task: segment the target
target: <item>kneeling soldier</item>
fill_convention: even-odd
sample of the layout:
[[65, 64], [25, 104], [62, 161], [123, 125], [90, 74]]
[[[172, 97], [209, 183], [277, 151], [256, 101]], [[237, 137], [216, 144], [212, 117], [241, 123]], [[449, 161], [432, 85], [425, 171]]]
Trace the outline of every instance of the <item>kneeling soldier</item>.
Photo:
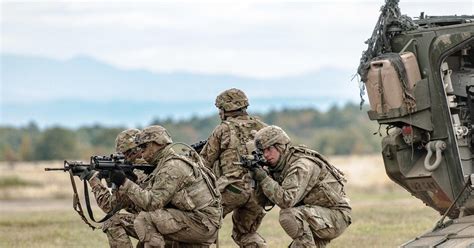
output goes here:
[[[117, 205], [119, 205], [129, 213], [115, 213], [111, 218], [104, 222], [102, 229], [107, 236], [110, 247], [125, 248], [133, 247], [130, 238], [131, 237], [138, 239], [138, 237], [134, 229], [134, 221], [140, 210], [140, 209], [133, 204], [127, 196], [117, 193], [111, 194], [109, 190], [102, 183], [98, 176], [98, 172], [91, 170], [85, 170], [80, 176], [89, 182], [99, 207], [105, 212], [110, 212]], [[140, 158], [140, 154], [137, 146], [135, 142], [135, 137], [141, 132], [137, 129], [127, 129], [119, 134], [116, 139], [116, 152], [121, 153], [124, 155], [126, 162], [134, 164], [145, 164], [147, 163]], [[138, 170], [134, 170], [134, 172], [126, 175], [139, 185], [142, 185], [142, 181], [139, 179], [144, 177], [144, 173]], [[136, 247], [141, 247], [144, 245], [139, 242]]]
[[220, 195], [216, 188], [214, 176], [204, 166], [200, 157], [196, 154], [187, 156], [179, 154], [174, 150], [171, 138], [165, 128], [157, 125], [145, 128], [137, 137], [137, 143], [141, 149], [143, 158], [151, 165], [156, 166], [155, 170], [143, 181], [148, 185], [143, 189], [127, 178], [122, 171], [113, 171], [111, 181], [120, 186], [118, 191], [126, 195], [142, 210], [134, 221], [134, 226], [140, 241], [144, 243], [145, 247], [165, 247], [165, 241], [177, 241], [181, 247], [208, 247], [217, 239], [217, 232], [220, 226], [222, 210], [220, 202]]
[[291, 247], [324, 247], [333, 239], [339, 236], [351, 223], [351, 207], [344, 191], [344, 178], [342, 172], [333, 166], [320, 154], [303, 146], [295, 146], [291, 145], [289, 136], [280, 128], [276, 126], [268, 126], [258, 131], [255, 136], [255, 146], [261, 151], [269, 166], [270, 176], [260, 167], [253, 167], [255, 178], [267, 198], [280, 207], [279, 221], [283, 229], [293, 240]]

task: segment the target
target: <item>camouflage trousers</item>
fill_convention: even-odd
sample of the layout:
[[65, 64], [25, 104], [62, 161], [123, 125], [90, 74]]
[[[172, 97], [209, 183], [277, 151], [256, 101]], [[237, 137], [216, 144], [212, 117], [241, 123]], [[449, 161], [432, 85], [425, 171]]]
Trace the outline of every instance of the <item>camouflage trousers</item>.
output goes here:
[[[103, 223], [103, 230], [106, 234], [108, 239], [109, 245], [112, 248], [128, 248], [133, 247], [130, 237], [138, 239], [137, 235], [134, 228], [134, 221], [137, 215], [134, 214], [118, 213]], [[143, 247], [143, 243], [138, 242], [137, 247]]]
[[326, 208], [318, 206], [309, 206], [302, 206], [285, 209], [280, 210], [279, 219], [280, 224], [285, 231], [293, 240], [290, 246], [291, 248], [310, 247], [324, 247], [333, 239], [341, 235], [344, 231], [351, 223], [350, 210], [338, 210]]
[[267, 247], [266, 241], [257, 232], [257, 231], [265, 215], [265, 211], [256, 195], [254, 189], [246, 190], [234, 184], [229, 184], [222, 193], [223, 217], [233, 211], [232, 218], [233, 225], [232, 234], [232, 238], [239, 247]]
[[211, 223], [204, 214], [198, 211], [192, 212], [188, 212], [175, 209], [159, 209], [151, 212], [143, 212], [139, 213], [134, 222], [134, 226], [140, 241], [144, 243], [144, 248], [153, 247], [208, 247], [217, 240], [218, 228]]

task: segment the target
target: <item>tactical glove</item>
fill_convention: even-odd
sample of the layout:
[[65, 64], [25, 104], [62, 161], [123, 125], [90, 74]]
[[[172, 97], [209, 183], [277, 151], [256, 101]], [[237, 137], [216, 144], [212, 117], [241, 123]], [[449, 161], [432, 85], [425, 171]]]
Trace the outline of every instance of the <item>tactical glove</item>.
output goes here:
[[126, 177], [125, 173], [121, 170], [113, 170], [111, 173], [110, 177], [110, 181], [116, 185], [118, 187], [124, 184]]
[[81, 180], [88, 180], [94, 175], [95, 171], [90, 169], [89, 167], [83, 166], [78, 166], [74, 168], [73, 169], [72, 171], [74, 176], [78, 176]]
[[104, 170], [100, 170], [97, 176], [100, 179], [104, 179], [108, 180], [110, 176], [111, 172], [112, 171]]
[[91, 179], [96, 172], [95, 170], [92, 170], [88, 168], [82, 172], [79, 176], [81, 180], [87, 180]]
[[251, 167], [251, 169], [253, 173], [253, 178], [257, 181], [261, 181], [265, 179], [268, 176], [267, 173], [262, 167], [258, 166], [253, 166], [255, 167]]
[[128, 179], [134, 182], [136, 182], [138, 178], [138, 176], [132, 171], [126, 171], [125, 174]]

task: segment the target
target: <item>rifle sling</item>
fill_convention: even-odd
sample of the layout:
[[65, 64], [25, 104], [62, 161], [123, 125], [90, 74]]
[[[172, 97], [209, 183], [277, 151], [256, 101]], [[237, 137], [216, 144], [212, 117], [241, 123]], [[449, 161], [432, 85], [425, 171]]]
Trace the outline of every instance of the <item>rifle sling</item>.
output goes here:
[[97, 223], [101, 223], [111, 218], [114, 214], [118, 212], [122, 209], [122, 205], [119, 203], [115, 205], [113, 209], [106, 214], [103, 218], [98, 221], [97, 222], [94, 218], [92, 209], [90, 205], [90, 200], [89, 196], [87, 183], [85, 179], [84, 180], [84, 196], [86, 203], [88, 214], [91, 220]]
[[81, 218], [88, 226], [92, 228], [92, 230], [94, 230], [98, 227], [93, 226], [87, 219], [84, 214], [80, 201], [78, 196], [77, 189], [73, 176], [72, 170], [69, 170], [69, 173], [72, 186], [73, 190], [73, 209], [78, 213]]

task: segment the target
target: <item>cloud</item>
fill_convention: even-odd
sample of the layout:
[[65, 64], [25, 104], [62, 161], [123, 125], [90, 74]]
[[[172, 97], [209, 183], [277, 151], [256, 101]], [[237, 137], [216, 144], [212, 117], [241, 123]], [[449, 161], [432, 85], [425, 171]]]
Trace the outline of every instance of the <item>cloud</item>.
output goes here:
[[[361, 53], [365, 48], [364, 42], [370, 35], [378, 15], [382, 1], [346, 1], [306, 1], [294, 3], [278, 1], [240, 2], [231, 1], [198, 3], [192, 2], [163, 2], [157, 3], [148, 1], [111, 3], [107, 1], [103, 2], [10, 2], [2, 3], [2, 52], [29, 55], [37, 55], [57, 59], [68, 59], [81, 55], [89, 56], [122, 68], [144, 69], [156, 72], [169, 72], [182, 71], [212, 74], [230, 74], [260, 78], [277, 77], [315, 71], [327, 65], [344, 68], [356, 68]], [[423, 9], [428, 14], [460, 14], [464, 11], [472, 11], [472, 1], [404, 1], [400, 3], [403, 13], [418, 16]]]

